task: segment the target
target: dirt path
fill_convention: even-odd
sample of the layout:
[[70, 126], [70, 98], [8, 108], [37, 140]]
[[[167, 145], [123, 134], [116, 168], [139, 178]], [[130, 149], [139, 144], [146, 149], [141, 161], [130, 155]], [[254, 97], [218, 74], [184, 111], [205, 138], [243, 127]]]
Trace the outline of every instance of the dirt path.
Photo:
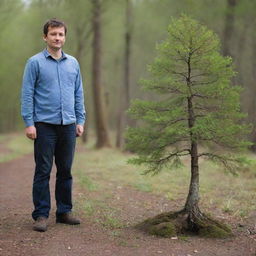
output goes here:
[[[104, 203], [118, 210], [121, 219], [130, 225], [115, 230], [104, 227], [91, 218], [86, 218], [84, 214], [80, 210], [79, 214], [82, 220], [82, 224], [77, 227], [73, 227], [55, 223], [54, 215], [55, 207], [53, 207], [49, 220], [49, 227], [47, 232], [43, 233], [32, 231], [32, 225], [31, 212], [32, 208], [31, 195], [31, 184], [34, 166], [32, 154], [9, 162], [0, 164], [0, 255], [3, 256], [37, 256], [106, 256], [154, 256], [158, 255], [171, 256], [187, 256], [191, 255], [204, 256], [256, 256], [256, 237], [247, 235], [245, 230], [236, 231], [236, 238], [225, 240], [204, 239], [195, 237], [186, 239], [164, 239], [146, 235], [134, 229], [133, 225], [136, 219], [154, 215], [159, 210], [159, 204], [165, 205], [163, 199], [145, 192], [137, 191], [131, 188], [110, 184], [111, 196]], [[74, 199], [87, 191], [78, 191], [77, 185], [75, 184]], [[53, 192], [54, 174], [53, 170], [51, 180], [51, 187]], [[51, 204], [54, 206], [54, 199]]]

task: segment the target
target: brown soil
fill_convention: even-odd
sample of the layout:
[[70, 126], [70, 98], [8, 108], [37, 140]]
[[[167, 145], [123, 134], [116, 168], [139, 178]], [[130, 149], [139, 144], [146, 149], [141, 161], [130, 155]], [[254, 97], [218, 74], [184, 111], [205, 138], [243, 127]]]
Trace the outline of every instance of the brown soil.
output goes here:
[[[157, 255], [172, 256], [187, 256], [191, 255], [204, 256], [256, 256], [256, 236], [248, 232], [249, 225], [255, 224], [255, 218], [251, 219], [251, 223], [240, 223], [242, 227], [237, 227], [239, 226], [236, 220], [232, 219], [227, 220], [232, 226], [235, 232], [235, 237], [231, 239], [220, 240], [212, 239], [206, 239], [195, 237], [183, 238], [160, 238], [147, 235], [135, 229], [134, 225], [145, 218], [154, 216], [159, 213], [159, 208], [163, 211], [169, 211], [170, 202], [158, 196], [146, 192], [138, 191], [129, 187], [123, 187], [117, 184], [109, 184], [109, 191], [111, 191], [111, 197], [106, 198], [104, 203], [108, 205], [114, 209], [118, 209], [119, 219], [126, 224], [125, 227], [115, 229], [106, 227], [99, 223], [92, 217], [86, 217], [80, 209], [79, 216], [82, 221], [82, 225], [74, 227], [61, 224], [55, 224], [54, 214], [55, 208], [53, 199], [52, 202], [53, 208], [50, 215], [48, 231], [44, 233], [32, 231], [32, 226], [33, 222], [31, 218], [32, 204], [31, 200], [32, 180], [34, 166], [32, 154], [9, 162], [0, 164], [0, 255], [5, 256], [71, 256], [145, 256], [153, 256]], [[81, 198], [81, 193], [90, 196], [98, 196], [99, 192], [91, 192], [78, 190], [78, 186], [75, 181], [74, 186], [74, 198]], [[178, 210], [179, 202], [171, 202], [171, 208]], [[53, 185], [54, 181], [54, 170], [51, 180], [52, 192], [54, 191]], [[219, 212], [213, 208], [214, 214]]]

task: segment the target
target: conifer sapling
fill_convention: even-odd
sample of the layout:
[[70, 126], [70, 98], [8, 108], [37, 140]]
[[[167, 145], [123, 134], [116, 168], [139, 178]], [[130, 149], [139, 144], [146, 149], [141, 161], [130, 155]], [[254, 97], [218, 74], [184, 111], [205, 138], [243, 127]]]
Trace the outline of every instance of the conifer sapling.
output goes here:
[[[132, 164], [147, 165], [146, 173], [156, 174], [164, 168], [179, 167], [182, 163], [180, 159], [184, 156], [189, 156], [191, 160], [191, 177], [189, 191], [184, 208], [180, 212], [163, 214], [143, 223], [144, 228], [154, 234], [153, 230], [157, 230], [157, 226], [153, 228], [149, 224], [161, 225], [161, 232], [168, 227], [160, 223], [159, 219], [163, 218], [162, 222], [170, 224], [167, 219], [176, 219], [174, 228], [176, 234], [187, 230], [202, 234], [206, 231], [215, 237], [216, 228], [223, 237], [231, 232], [226, 226], [208, 217], [199, 210], [199, 158], [207, 158], [222, 164], [227, 168], [234, 170], [235, 166], [241, 162], [243, 158], [237, 158], [237, 152], [246, 149], [250, 144], [245, 138], [249, 131], [249, 126], [243, 123], [244, 115], [240, 110], [240, 86], [231, 86], [231, 79], [235, 74], [232, 67], [232, 58], [220, 55], [220, 43], [217, 35], [195, 20], [183, 15], [181, 18], [172, 21], [168, 28], [168, 34], [167, 39], [157, 46], [158, 55], [149, 67], [152, 78], [140, 81], [146, 90], [160, 95], [160, 99], [155, 101], [135, 100], [130, 108], [129, 112], [132, 117], [142, 121], [140, 126], [135, 128], [129, 128], [127, 132], [127, 148], [133, 152], [137, 153], [138, 157], [131, 160]], [[178, 224], [176, 220], [183, 215], [182, 225]]]

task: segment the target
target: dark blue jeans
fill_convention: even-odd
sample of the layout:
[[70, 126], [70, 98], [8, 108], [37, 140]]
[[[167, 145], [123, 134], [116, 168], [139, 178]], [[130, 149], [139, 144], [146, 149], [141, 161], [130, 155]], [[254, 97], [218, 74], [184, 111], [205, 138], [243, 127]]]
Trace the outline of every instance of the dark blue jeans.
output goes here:
[[40, 216], [48, 217], [51, 206], [49, 182], [54, 157], [57, 170], [56, 177], [55, 192], [55, 196], [57, 208], [56, 214], [63, 214], [71, 211], [72, 207], [72, 181], [71, 168], [73, 160], [76, 140], [76, 124], [64, 125], [56, 125], [39, 122], [35, 124], [37, 132], [37, 137], [34, 143], [35, 171], [33, 183], [33, 196], [34, 210], [32, 214], [33, 219], [35, 220]]

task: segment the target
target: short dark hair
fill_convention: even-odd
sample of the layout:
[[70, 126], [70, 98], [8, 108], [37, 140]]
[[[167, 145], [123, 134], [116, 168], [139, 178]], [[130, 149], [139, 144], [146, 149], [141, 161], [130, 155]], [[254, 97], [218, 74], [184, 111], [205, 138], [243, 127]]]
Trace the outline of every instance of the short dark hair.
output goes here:
[[48, 28], [51, 27], [64, 27], [65, 31], [65, 36], [67, 32], [67, 27], [65, 23], [62, 21], [58, 20], [55, 18], [49, 20], [44, 24], [43, 28], [43, 32], [46, 37], [48, 33]]

